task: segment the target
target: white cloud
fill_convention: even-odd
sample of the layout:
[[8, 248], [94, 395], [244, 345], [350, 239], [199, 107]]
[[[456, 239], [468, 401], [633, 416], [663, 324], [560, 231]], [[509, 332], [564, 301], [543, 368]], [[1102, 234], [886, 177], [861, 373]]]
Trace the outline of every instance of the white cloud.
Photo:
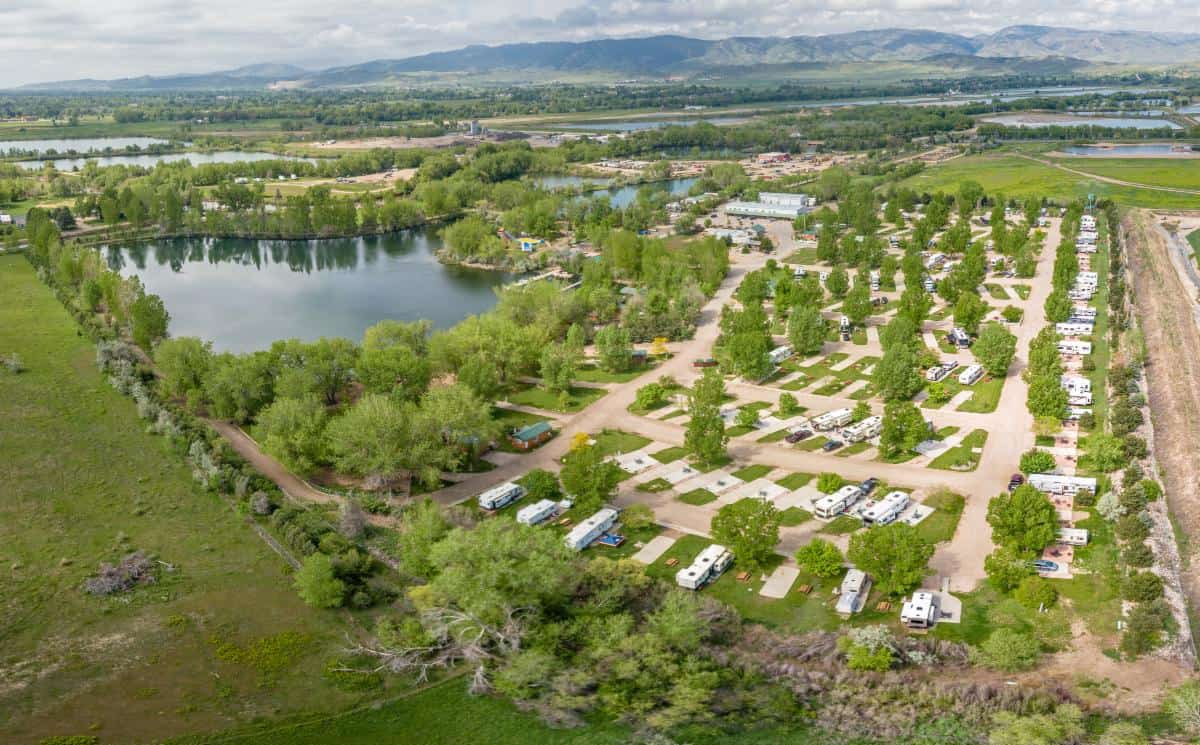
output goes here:
[[89, 77], [97, 78], [210, 71], [260, 62], [284, 62], [315, 68], [452, 49], [468, 44], [649, 35], [667, 33], [713, 38], [735, 35], [803, 35], [900, 26], [971, 34], [990, 31], [1018, 22], [1111, 30], [1126, 29], [1173, 31], [1198, 28], [1200, 4], [1182, 0], [1063, 0], [1049, 5], [1041, 0], [521, 0], [370, 0], [333, 4], [325, 0], [105, 0], [81, 3], [77, 0], [0, 0], [0, 88], [41, 80]]

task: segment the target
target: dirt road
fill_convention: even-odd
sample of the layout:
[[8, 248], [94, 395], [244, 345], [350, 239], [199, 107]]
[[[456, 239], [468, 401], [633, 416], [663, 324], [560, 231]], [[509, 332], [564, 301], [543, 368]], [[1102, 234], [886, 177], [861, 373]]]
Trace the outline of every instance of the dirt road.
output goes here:
[[1131, 212], [1121, 225], [1127, 237], [1126, 247], [1135, 304], [1149, 354], [1146, 370], [1149, 387], [1149, 398], [1155, 434], [1155, 453], [1163, 471], [1162, 475], [1170, 508], [1177, 524], [1186, 537], [1179, 547], [1182, 560], [1182, 584], [1193, 610], [1200, 601], [1200, 571], [1195, 542], [1200, 535], [1200, 461], [1195, 450], [1196, 424], [1200, 419], [1200, 327], [1197, 323], [1196, 289], [1184, 283], [1172, 257], [1167, 234], [1148, 212]]

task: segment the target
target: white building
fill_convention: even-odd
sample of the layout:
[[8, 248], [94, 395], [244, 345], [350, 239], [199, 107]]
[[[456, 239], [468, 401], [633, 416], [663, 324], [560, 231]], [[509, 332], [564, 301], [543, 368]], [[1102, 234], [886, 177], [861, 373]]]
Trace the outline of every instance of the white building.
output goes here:
[[864, 571], [852, 567], [847, 573], [841, 585], [839, 597], [836, 606], [836, 612], [844, 618], [861, 611], [869, 595], [872, 582], [869, 576]]
[[485, 491], [478, 496], [478, 505], [485, 510], [497, 510], [521, 498], [526, 492], [525, 488], [512, 482], [506, 482]]
[[714, 544], [704, 548], [691, 565], [678, 571], [675, 578], [678, 585], [686, 589], [697, 590], [718, 578], [733, 561], [734, 557], [732, 553], [722, 545]]
[[769, 192], [760, 192], [758, 196], [758, 202], [763, 204], [803, 208], [808, 208], [815, 207], [816, 203], [816, 198], [805, 194], [781, 193]]
[[939, 616], [938, 602], [936, 596], [927, 591], [916, 591], [910, 598], [903, 603], [900, 616], [903, 624], [909, 628], [922, 629], [932, 628], [936, 623]]
[[602, 535], [617, 522], [618, 512], [610, 508], [603, 508], [577, 525], [565, 536], [564, 543], [573, 550], [580, 552]]
[[811, 208], [763, 203], [759, 202], [734, 201], [728, 203], [725, 208], [726, 214], [736, 216], [794, 220], [801, 215], [809, 212]]

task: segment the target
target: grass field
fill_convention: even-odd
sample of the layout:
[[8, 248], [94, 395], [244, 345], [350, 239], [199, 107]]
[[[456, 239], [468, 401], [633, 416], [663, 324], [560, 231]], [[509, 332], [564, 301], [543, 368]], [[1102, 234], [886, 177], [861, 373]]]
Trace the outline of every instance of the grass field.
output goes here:
[[[292, 590], [284, 562], [268, 549], [227, 503], [194, 487], [188, 466], [165, 450], [165, 441], [145, 433], [132, 402], [112, 390], [94, 368], [94, 351], [23, 257], [0, 257], [0, 351], [21, 355], [28, 371], [0, 379], [0, 547], [5, 570], [0, 577], [0, 730], [6, 743], [37, 742], [48, 735], [98, 734], [107, 742], [139, 742], [185, 732], [214, 730], [261, 716], [337, 710], [356, 700], [323, 682], [321, 668], [345, 643], [349, 615], [307, 609]], [[113, 561], [138, 548], [174, 566], [155, 584], [109, 600], [84, 594], [80, 586], [102, 561]], [[233, 660], [257, 656], [221, 653], [225, 641], [243, 649], [275, 650], [253, 664]]]
[[[1011, 198], [1042, 196], [1066, 200], [1086, 198], [1088, 194], [1110, 198], [1125, 205], [1139, 207], [1194, 209], [1200, 208], [1200, 196], [1144, 189], [1111, 184], [1065, 171], [1009, 153], [998, 153], [958, 158], [930, 168], [900, 183], [920, 191], [942, 191], [953, 193], [963, 180], [978, 181], [988, 193], [1001, 192]], [[1196, 168], [1195, 163], [1180, 159], [1178, 169]], [[1081, 167], [1093, 173], [1099, 172], [1088, 167], [1097, 159], [1088, 159]]]
[[1089, 158], [1055, 158], [1055, 161], [1074, 169], [1132, 183], [1188, 189], [1200, 190], [1200, 164], [1196, 160], [1184, 158]]

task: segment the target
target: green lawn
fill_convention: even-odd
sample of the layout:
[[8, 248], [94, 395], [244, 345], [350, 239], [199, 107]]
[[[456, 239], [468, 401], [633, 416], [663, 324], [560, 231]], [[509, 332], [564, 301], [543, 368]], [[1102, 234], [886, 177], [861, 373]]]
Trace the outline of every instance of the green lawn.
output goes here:
[[1103, 158], [1081, 157], [1056, 159], [1056, 162], [1060, 162], [1069, 167], [1086, 172], [1133, 183], [1189, 189], [1200, 190], [1200, 169], [1197, 170], [1195, 161], [1184, 158]]
[[972, 397], [958, 406], [957, 411], [973, 413], [989, 413], [996, 410], [1006, 378], [986, 376], [969, 388], [973, 391]]
[[[106, 742], [142, 741], [247, 722], [262, 713], [326, 712], [348, 705], [354, 699], [323, 682], [321, 667], [347, 643], [349, 615], [308, 609], [291, 589], [287, 566], [225, 501], [197, 488], [184, 461], [166, 450], [166, 440], [147, 434], [132, 401], [111, 390], [94, 366], [95, 352], [22, 256], [0, 257], [0, 350], [20, 354], [28, 371], [0, 379], [0, 461], [4, 487], [0, 501], [0, 550], [5, 568], [0, 602], [6, 685], [0, 689], [0, 728], [12, 741], [35, 742], [47, 736], [100, 732]], [[114, 561], [139, 548], [176, 567], [174, 572], [161, 571], [158, 583], [106, 601], [83, 593], [80, 585], [104, 561]], [[217, 652], [221, 642], [248, 648], [273, 645], [288, 641], [279, 672], [268, 676], [253, 666]]]
[[1031, 293], [1032, 289], [1031, 285], [1020, 284], [1012, 286], [1013, 291], [1023, 300], [1027, 300]]
[[985, 430], [977, 429], [967, 435], [960, 444], [947, 450], [935, 458], [927, 467], [944, 470], [971, 471], [977, 468], [981, 455], [974, 452], [974, 448], [982, 448], [986, 442], [988, 434]]
[[717, 496], [710, 491], [700, 488], [698, 488], [677, 496], [678, 500], [693, 506], [701, 506], [712, 502], [716, 500]]
[[836, 535], [846, 534], [851, 533], [861, 528], [863, 525], [862, 521], [854, 517], [847, 515], [840, 515], [822, 527], [819, 532]]
[[797, 526], [806, 522], [812, 518], [812, 514], [806, 510], [798, 507], [789, 507], [781, 512], [780, 517], [782, 526], [787, 527]]
[[776, 481], [777, 484], [789, 490], [794, 490], [802, 487], [811, 482], [814, 477], [812, 474], [804, 473], [793, 473]]
[[551, 392], [538, 386], [529, 386], [508, 395], [508, 401], [515, 404], [553, 411], [557, 411], [569, 413], [578, 411], [605, 395], [606, 391], [602, 389], [578, 387], [572, 387], [567, 392], [566, 407], [560, 406], [561, 398], [559, 394]]
[[661, 463], [671, 463], [685, 457], [688, 453], [687, 449], [681, 446], [667, 448], [650, 455]]
[[846, 457], [864, 452], [874, 446], [868, 441], [862, 441], [850, 444], [834, 452], [836, 457]]
[[770, 466], [754, 464], [733, 472], [733, 476], [747, 482], [749, 482], [762, 477], [775, 469]]
[[826, 436], [815, 435], [796, 444], [795, 447], [803, 451], [812, 452], [817, 450], [829, 440]]
[[[1111, 184], [1075, 174], [1005, 152], [998, 153], [961, 157], [929, 168], [897, 185], [921, 192], [945, 191], [952, 194], [962, 181], [975, 180], [989, 193], [1003, 193], [1009, 198], [1046, 197], [1064, 200], [1084, 199], [1091, 193], [1099, 199], [1110, 198], [1122, 204], [1135, 207], [1200, 209], [1200, 196], [1196, 196]], [[1099, 174], [1105, 167], [1096, 168], [1095, 163], [1100, 159], [1086, 158], [1080, 169]], [[1181, 171], [1194, 168], [1194, 162], [1181, 159], [1175, 168]]]
[[657, 478], [650, 481], [639, 484], [636, 488], [640, 491], [651, 493], [657, 493], [671, 489], [671, 484], [663, 478]]
[[648, 438], [635, 434], [618, 430], [605, 429], [594, 437], [598, 449], [605, 455], [613, 455], [619, 453], [628, 453], [639, 450], [653, 442]]
[[1187, 236], [1188, 243], [1193, 247], [1193, 258], [1200, 262], [1200, 228], [1189, 233]]
[[942, 489], [924, 500], [924, 504], [936, 510], [917, 525], [918, 534], [923, 538], [931, 543], [947, 541], [952, 539], [965, 506], [965, 499], [960, 495]]
[[992, 283], [986, 283], [985, 288], [991, 297], [998, 300], [1006, 300], [1011, 299], [1007, 291], [1003, 286]]
[[785, 427], [774, 431], [757, 439], [757, 442], [764, 443], [769, 443], [778, 442], [784, 440], [790, 432], [789, 428]]

